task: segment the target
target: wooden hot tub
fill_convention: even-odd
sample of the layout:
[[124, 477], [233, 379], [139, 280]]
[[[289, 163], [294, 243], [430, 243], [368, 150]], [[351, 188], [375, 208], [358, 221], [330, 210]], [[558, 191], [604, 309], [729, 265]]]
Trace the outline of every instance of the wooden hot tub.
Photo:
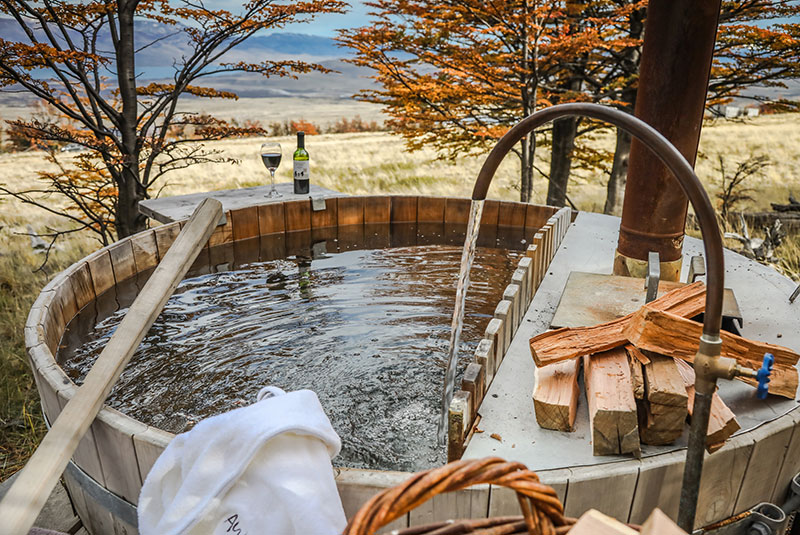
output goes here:
[[[210, 272], [227, 269], [262, 236], [285, 235], [287, 252], [312, 246], [301, 235], [327, 241], [328, 252], [364, 239], [364, 225], [415, 224], [409, 237], [408, 225], [398, 239], [431, 245], [431, 234], [422, 231], [431, 225], [465, 225], [470, 211], [470, 199], [405, 196], [356, 196], [325, 199], [324, 209], [308, 200], [273, 203], [226, 212], [226, 224], [218, 226], [191, 271]], [[58, 364], [54, 356], [71, 319], [103, 293], [115, 291], [115, 285], [152, 270], [180, 232], [182, 221], [150, 229], [105, 247], [61, 272], [44, 288], [32, 308], [25, 327], [26, 344], [46, 420], [52, 422], [77, 389]], [[92, 534], [136, 533], [135, 507], [141, 486], [150, 468], [174, 435], [138, 421], [105, 406], [78, 447], [64, 475], [72, 501], [87, 530]], [[556, 214], [556, 208], [512, 202], [486, 201], [481, 224], [511, 228], [520, 241], [532, 242], [536, 233]], [[525, 263], [527, 275], [516, 282], [525, 299], [500, 308], [493, 328], [508, 339], [495, 345], [504, 351], [531, 298], [536, 284], [531, 281], [535, 270], [545, 269], [559, 244], [551, 232], [547, 244], [540, 240], [539, 253]], [[378, 491], [406, 480], [408, 473], [340, 468], [335, 472], [347, 516]], [[423, 523], [433, 519], [480, 514], [479, 508], [463, 511], [435, 500], [396, 523], [397, 527]], [[460, 492], [454, 499], [467, 504], [479, 489]], [[503, 354], [489, 358], [493, 376]], [[563, 213], [559, 221], [559, 238], [567, 230]], [[482, 379], [479, 396], [482, 397], [491, 377]], [[392, 246], [393, 234], [376, 247]], [[458, 436], [454, 447], [461, 447], [466, 436]], [[477, 404], [467, 410], [474, 416]], [[463, 432], [470, 428], [468, 415]]]

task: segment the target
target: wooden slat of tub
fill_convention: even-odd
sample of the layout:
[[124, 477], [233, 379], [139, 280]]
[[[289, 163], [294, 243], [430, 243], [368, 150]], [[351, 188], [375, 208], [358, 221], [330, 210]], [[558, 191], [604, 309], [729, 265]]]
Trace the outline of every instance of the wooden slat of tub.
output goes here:
[[373, 196], [371, 197], [365, 197], [363, 201], [364, 211], [364, 224], [383, 224], [391, 222], [391, 196]]
[[490, 385], [494, 377], [496, 368], [495, 358], [494, 339], [485, 337], [479, 342], [474, 355], [474, 361], [481, 365], [484, 369], [485, 375], [485, 379], [486, 389]]
[[530, 244], [526, 250], [526, 257], [530, 258], [531, 262], [531, 298], [532, 300], [541, 281], [539, 262], [539, 248], [538, 244]]
[[113, 522], [114, 535], [138, 535], [139, 533], [138, 529], [128, 524], [116, 516], [112, 516]]
[[469, 221], [471, 201], [469, 199], [453, 198], [447, 198], [445, 208], [445, 222], [453, 224], [465, 224]]
[[115, 532], [113, 515], [105, 508], [98, 503], [90, 494], [82, 489], [78, 491], [80, 492], [87, 511], [86, 523], [85, 528], [94, 535], [128, 535], [126, 534], [120, 534]]
[[[102, 485], [106, 482], [101, 465], [93, 429], [90, 427], [80, 440], [78, 445], [71, 459], [85, 472], [96, 481]], [[58, 389], [57, 393], [60, 406], [62, 410], [73, 396], [77, 389], [75, 385], [71, 383], [70, 384]]]
[[95, 292], [98, 296], [113, 287], [115, 283], [111, 259], [107, 251], [101, 250], [87, 258], [87, 263], [89, 267]]
[[365, 199], [362, 197], [340, 197], [338, 200], [338, 226], [359, 225], [364, 224], [365, 204]]
[[258, 207], [254, 206], [251, 206], [240, 209], [232, 210], [229, 215], [232, 222], [233, 241], [237, 241], [257, 237], [260, 235], [259, 228], [259, 220]]
[[160, 429], [147, 425], [145, 430], [133, 435], [133, 442], [136, 455], [136, 460], [141, 480], [144, 481], [158, 457], [162, 454], [165, 448], [174, 437], [174, 435]]
[[178, 222], [159, 226], [154, 229], [157, 245], [159, 258], [163, 258], [166, 253], [179, 234], [180, 230], [180, 225]]
[[635, 524], [642, 524], [649, 516], [653, 509], [657, 507], [674, 520], [677, 519], [680, 491], [682, 483], [685, 455], [685, 451], [679, 451], [642, 458], [640, 463], [639, 476], [628, 521]]
[[[349, 519], [369, 500], [378, 493], [386, 489], [394, 487], [403, 483], [414, 474], [403, 472], [378, 471], [342, 468], [336, 470], [335, 477], [345, 515]], [[380, 530], [381, 534], [396, 529], [402, 529], [408, 527], [408, 515], [404, 515]]]
[[135, 234], [131, 239], [131, 243], [137, 272], [145, 271], [155, 267], [159, 263], [158, 246], [156, 240], [154, 231], [150, 230]]
[[54, 355], [57, 351], [58, 345], [63, 334], [66, 325], [60, 304], [57, 299], [57, 291], [54, 289], [47, 294], [51, 297], [49, 302], [46, 305], [46, 312], [43, 317], [43, 331], [46, 345]]
[[494, 200], [486, 200], [484, 204], [481, 220], [481, 226], [494, 226], [498, 225], [500, 207], [502, 202]]
[[404, 222], [417, 222], [417, 209], [418, 197], [414, 196], [391, 196], [391, 223]]
[[578, 517], [590, 509], [596, 509], [623, 522], [627, 521], [636, 488], [640, 462], [636, 460], [629, 460], [624, 462], [584, 467], [572, 469], [565, 504], [565, 515], [573, 517]]
[[786, 449], [781, 468], [776, 479], [771, 501], [773, 503], [782, 504], [789, 494], [790, 484], [792, 479], [800, 470], [800, 409], [795, 409], [781, 418], [791, 419], [793, 423], [793, 430], [791, 439]]
[[791, 439], [793, 431], [793, 420], [789, 418], [779, 418], [761, 426], [746, 435], [753, 441], [754, 447], [738, 495], [734, 509], [734, 514], [751, 508], [759, 503], [771, 500], [776, 481], [782, 466], [782, 462]]
[[484, 337], [492, 341], [492, 345], [494, 352], [494, 361], [495, 365], [493, 374], [496, 374], [507, 348], [505, 345], [504, 322], [498, 318], [494, 318], [489, 321], [485, 330]]
[[498, 319], [503, 323], [500, 331], [502, 338], [503, 357], [507, 350], [513, 337], [514, 327], [514, 314], [515, 314], [512, 302], [504, 299], [500, 301], [496, 307], [493, 315], [494, 319]]
[[552, 207], [540, 205], [529, 204], [526, 206], [525, 225], [526, 228], [535, 230], [540, 228], [554, 213], [555, 209]]
[[212, 272], [218, 272], [232, 270], [235, 258], [234, 244], [231, 242], [208, 248], [207, 252], [208, 256], [208, 262]]
[[56, 370], [57, 365], [52, 362], [43, 366], [37, 365], [35, 353], [39, 352], [43, 353], [45, 348], [41, 345], [27, 349], [31, 360], [33, 371], [43, 410], [47, 418], [48, 422], [53, 422], [61, 412], [61, 405], [58, 398], [57, 389], [58, 382], [61, 380]]
[[87, 263], [81, 263], [73, 272], [71, 276], [72, 288], [75, 305], [79, 311], [89, 303], [94, 300], [96, 296], [89, 267]]
[[[208, 243], [208, 247], [213, 247], [227, 243], [231, 243], [233, 240], [233, 221], [230, 212], [225, 212], [225, 223], [217, 226], [209, 238]], [[181, 228], [187, 222], [183, 221], [181, 223]]]
[[515, 202], [502, 202], [499, 210], [498, 221], [498, 225], [503, 226], [509, 226], [523, 228], [525, 227], [527, 204]]
[[[522, 514], [516, 492], [507, 487], [496, 485], [492, 485], [490, 491], [488, 517], [510, 516], [514, 516]], [[567, 495], [569, 478], [571, 473], [569, 469], [538, 471], [536, 472], [542, 482], [552, 487], [556, 492], [560, 501], [563, 503]]]
[[136, 459], [136, 454], [133, 441], [133, 435], [143, 432], [148, 428], [145, 424], [132, 419], [113, 409], [104, 406], [91, 426], [95, 439], [102, 469], [105, 477], [105, 487], [116, 494], [133, 503], [137, 502], [142, 483]]
[[489, 509], [490, 493], [490, 485], [476, 485], [460, 491], [437, 494], [431, 499], [409, 512], [409, 527], [453, 519], [486, 518]]
[[737, 497], [749, 459], [753, 449], [753, 443], [745, 434], [732, 437], [719, 451], [706, 457], [704, 463], [697, 506], [697, 516], [695, 522], [695, 527], [700, 527], [723, 519], [732, 515]]
[[53, 299], [50, 308], [56, 307], [60, 310], [61, 318], [63, 322], [62, 331], [73, 317], [78, 313], [78, 308], [75, 299], [75, 294], [73, 290], [73, 283], [70, 277], [65, 277], [61, 284], [54, 289]]
[[271, 203], [258, 206], [257, 210], [259, 222], [259, 231], [261, 235], [266, 235], [276, 233], [281, 233], [285, 232], [285, 226], [284, 203]]
[[535, 290], [533, 286], [533, 263], [531, 258], [527, 256], [523, 256], [518, 264], [518, 268], [524, 272], [525, 306], [526, 311], [532, 299], [533, 293]]
[[322, 199], [326, 209], [314, 211], [312, 203], [311, 220], [311, 228], [314, 229], [328, 228], [337, 226], [338, 222], [338, 205], [337, 198]]
[[306, 230], [311, 229], [311, 201], [307, 199], [306, 200], [290, 201], [284, 203], [285, 220], [286, 232]]
[[443, 197], [438, 197], [420, 196], [418, 198], [417, 209], [417, 222], [438, 223], [443, 223], [446, 199]]
[[532, 241], [532, 245], [536, 246], [534, 261], [535, 259], [535, 272], [538, 274], [536, 282], [537, 289], [546, 274], [546, 269], [547, 265], [545, 261], [546, 247], [544, 240], [544, 235], [541, 231], [534, 234]]
[[136, 274], [136, 265], [134, 259], [132, 246], [130, 240], [126, 239], [109, 246], [108, 250], [111, 261], [116, 282], [119, 283], [132, 277]]
[[391, 247], [391, 238], [390, 223], [385, 224], [372, 224], [364, 226], [365, 230], [364, 242], [366, 249], [381, 249]]
[[[63, 479], [70, 501], [74, 510], [81, 520], [86, 519], [88, 523], [89, 512], [84, 495], [79, 484], [67, 473], [65, 473]], [[84, 531], [78, 531], [82, 534], [86, 533], [85, 528]]]

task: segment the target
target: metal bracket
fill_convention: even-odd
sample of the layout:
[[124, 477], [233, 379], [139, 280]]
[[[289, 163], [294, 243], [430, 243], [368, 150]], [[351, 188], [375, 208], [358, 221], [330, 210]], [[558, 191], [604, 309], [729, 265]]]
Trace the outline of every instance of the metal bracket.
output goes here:
[[645, 281], [646, 294], [645, 303], [648, 303], [656, 299], [658, 292], [658, 288], [660, 280], [660, 258], [658, 252], [650, 251], [648, 254], [648, 272]]
[[325, 198], [321, 197], [312, 197], [311, 200], [312, 207], [312, 211], [322, 211], [326, 209], [326, 205]]
[[799, 296], [800, 296], [800, 285], [799, 283], [797, 287], [794, 291], [789, 298], [789, 303], [793, 303], [795, 299]]
[[692, 256], [691, 258], [689, 270], [687, 278], [687, 282], [691, 283], [695, 282], [697, 278], [706, 275], [706, 269], [704, 259], [702, 255]]

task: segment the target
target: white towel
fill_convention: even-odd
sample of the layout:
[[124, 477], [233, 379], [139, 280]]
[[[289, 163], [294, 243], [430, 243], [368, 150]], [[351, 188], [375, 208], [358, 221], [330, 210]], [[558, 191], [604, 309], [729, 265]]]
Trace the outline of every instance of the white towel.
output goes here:
[[146, 478], [138, 502], [138, 525], [141, 535], [203, 534], [248, 535], [268, 534], [281, 535], [334, 535], [343, 531], [346, 521], [335, 483], [330, 459], [340, 452], [341, 444], [314, 391], [304, 390], [286, 393], [276, 387], [268, 387], [259, 392], [259, 402], [202, 421], [190, 431], [176, 436], [157, 460]]

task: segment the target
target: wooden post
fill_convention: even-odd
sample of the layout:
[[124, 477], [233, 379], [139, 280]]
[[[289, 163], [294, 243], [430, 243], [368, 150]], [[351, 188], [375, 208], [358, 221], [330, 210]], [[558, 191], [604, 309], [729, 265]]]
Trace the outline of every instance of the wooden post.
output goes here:
[[134, 302], [74, 396], [66, 405], [0, 504], [0, 514], [6, 535], [26, 535], [78, 444], [96, 416], [127, 363], [181, 280], [213, 232], [222, 214], [222, 205], [218, 200], [206, 199], [199, 205]]
[[543, 428], [562, 431], [573, 431], [579, 395], [578, 378], [580, 359], [578, 358], [535, 369], [535, 385], [532, 395], [537, 423]]

